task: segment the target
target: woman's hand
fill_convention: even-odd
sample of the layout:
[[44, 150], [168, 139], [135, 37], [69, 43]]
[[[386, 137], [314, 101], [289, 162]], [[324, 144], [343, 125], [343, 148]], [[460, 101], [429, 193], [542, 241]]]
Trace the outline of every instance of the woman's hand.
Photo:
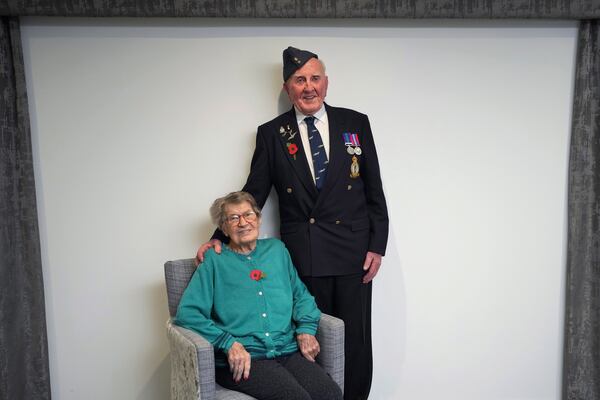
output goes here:
[[298, 344], [301, 354], [307, 359], [312, 362], [314, 362], [316, 358], [320, 351], [320, 346], [318, 342], [314, 336], [309, 334], [297, 334], [297, 340]]
[[251, 363], [251, 358], [249, 353], [247, 352], [242, 344], [238, 342], [234, 342], [230, 349], [228, 350], [227, 354], [228, 362], [230, 366], [230, 370], [233, 375], [233, 379], [236, 383], [240, 381], [243, 376], [243, 380], [247, 380], [249, 376]]

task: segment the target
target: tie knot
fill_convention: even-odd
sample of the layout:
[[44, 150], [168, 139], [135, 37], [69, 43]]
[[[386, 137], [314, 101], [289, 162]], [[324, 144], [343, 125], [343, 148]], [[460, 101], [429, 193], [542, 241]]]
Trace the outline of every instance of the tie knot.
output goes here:
[[308, 125], [313, 125], [314, 123], [315, 117], [313, 116], [306, 116], [304, 120], [307, 124]]

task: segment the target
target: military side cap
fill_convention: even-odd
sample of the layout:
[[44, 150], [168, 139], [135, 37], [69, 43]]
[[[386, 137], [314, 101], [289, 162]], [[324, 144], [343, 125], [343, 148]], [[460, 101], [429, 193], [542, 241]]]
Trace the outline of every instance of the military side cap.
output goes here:
[[302, 50], [290, 46], [283, 51], [283, 76], [284, 82], [287, 81], [290, 76], [312, 58], [318, 59], [318, 56], [310, 51]]

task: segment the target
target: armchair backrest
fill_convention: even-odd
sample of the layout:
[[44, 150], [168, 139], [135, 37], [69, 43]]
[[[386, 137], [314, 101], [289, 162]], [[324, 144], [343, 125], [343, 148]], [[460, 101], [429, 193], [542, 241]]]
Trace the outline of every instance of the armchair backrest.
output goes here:
[[188, 259], [184, 259], [169, 261], [164, 264], [165, 280], [166, 284], [169, 310], [170, 316], [174, 317], [177, 311], [178, 306], [184, 291], [187, 287], [190, 280], [197, 267], [195, 259], [192, 258]]

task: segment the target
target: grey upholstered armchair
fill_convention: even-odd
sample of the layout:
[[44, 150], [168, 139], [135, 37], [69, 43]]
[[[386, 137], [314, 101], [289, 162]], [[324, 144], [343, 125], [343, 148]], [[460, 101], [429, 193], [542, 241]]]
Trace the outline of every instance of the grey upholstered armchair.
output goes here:
[[[171, 350], [171, 398], [179, 400], [211, 400], [215, 399], [250, 400], [254, 398], [241, 393], [228, 390], [215, 383], [214, 354], [212, 345], [201, 336], [190, 330], [172, 324], [172, 318], [175, 314], [182, 295], [196, 268], [194, 258], [165, 262], [164, 266], [170, 317], [167, 323], [167, 333]], [[323, 313], [319, 326], [317, 336], [321, 349], [317, 361], [343, 390], [344, 384], [344, 325], [342, 320]]]

